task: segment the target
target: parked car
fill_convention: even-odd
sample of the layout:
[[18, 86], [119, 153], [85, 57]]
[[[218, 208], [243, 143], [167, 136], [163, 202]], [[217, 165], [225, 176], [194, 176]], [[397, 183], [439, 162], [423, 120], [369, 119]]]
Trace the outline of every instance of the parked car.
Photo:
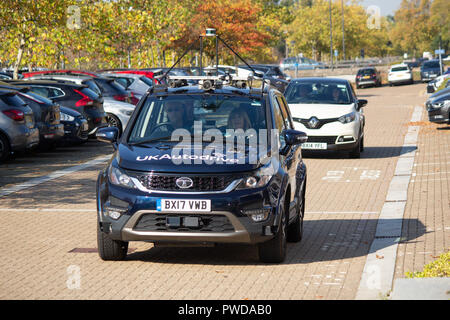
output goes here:
[[362, 68], [358, 70], [355, 81], [356, 85], [357, 90], [358, 89], [362, 87], [370, 85], [371, 86], [376, 86], [378, 87], [382, 85], [382, 81], [380, 72], [375, 68], [373, 67], [365, 67], [367, 68]]
[[427, 87], [427, 93], [432, 93], [436, 91], [442, 84], [446, 79], [450, 78], [450, 73], [446, 73], [428, 82]]
[[358, 99], [349, 81], [335, 78], [312, 78], [292, 79], [285, 92], [285, 96], [289, 106], [296, 129], [307, 133], [308, 137], [308, 142], [301, 145], [303, 150], [323, 151], [327, 150], [338, 151], [344, 150], [349, 152], [350, 157], [355, 158], [359, 158], [361, 153], [364, 149], [364, 135], [365, 119], [362, 108], [367, 104], [367, 100]]
[[[109, 96], [116, 100], [129, 103], [136, 105], [139, 100], [134, 96], [132, 92], [127, 92], [124, 87], [119, 84], [115, 82], [113, 78], [108, 78], [96, 73], [84, 71], [72, 70], [48, 70], [44, 71], [29, 72], [23, 74], [25, 79], [29, 78], [36, 79], [42, 78], [43, 76], [50, 75], [82, 76], [87, 76], [91, 77], [95, 82], [100, 90], [101, 94], [105, 97]], [[95, 91], [95, 88], [90, 87]]]
[[439, 60], [434, 59], [434, 60], [425, 61], [422, 65], [421, 68], [421, 81], [424, 82], [430, 81], [442, 74], [441, 73], [440, 65]]
[[[152, 90], [143, 98], [145, 102], [139, 105], [120, 139], [116, 128], [103, 128], [96, 133], [100, 141], [113, 143], [116, 151], [110, 162], [99, 174], [97, 184], [97, 199], [98, 209], [97, 234], [99, 254], [102, 260], [125, 260], [129, 241], [169, 242], [234, 243], [257, 244], [260, 261], [278, 263], [286, 259], [287, 241], [298, 242], [302, 239], [307, 171], [301, 156], [301, 145], [307, 138], [304, 132], [294, 130], [292, 120], [283, 95], [272, 87], [251, 90], [225, 86], [215, 87], [186, 86], [177, 88], [159, 88]], [[243, 152], [227, 151], [226, 156], [216, 149], [212, 153], [206, 140], [200, 141], [200, 148], [184, 149], [187, 153], [179, 154], [178, 145], [170, 136], [176, 129], [183, 128], [190, 141], [194, 128], [189, 124], [194, 121], [204, 124], [199, 134], [208, 134], [212, 128], [221, 137], [220, 132], [229, 133], [240, 128], [242, 122], [247, 129], [261, 130], [256, 145], [268, 144], [254, 160], [250, 159], [254, 145], [238, 143]], [[273, 132], [280, 133], [271, 140], [266, 134]], [[236, 157], [241, 157], [243, 161], [236, 161]], [[183, 163], [183, 157], [190, 161]], [[175, 159], [182, 160], [179, 164]]]
[[[286, 80], [290, 80], [290, 77], [283, 73], [280, 68], [279, 65], [261, 64], [252, 64], [250, 65], [253, 69], [264, 72], [264, 76], [266, 77], [270, 77], [278, 79]], [[245, 67], [247, 66], [243, 65], [240, 67], [247, 68]]]
[[426, 105], [428, 116], [430, 122], [439, 123], [445, 123], [450, 124], [450, 92], [448, 91], [427, 100]]
[[[103, 77], [94, 78], [101, 83], [100, 88], [92, 77], [83, 75], [38, 75], [33, 77], [29, 77], [28, 79], [52, 80], [76, 83], [82, 85], [86, 85], [100, 96], [103, 96], [103, 108], [107, 115], [106, 119], [108, 126], [118, 126], [120, 134], [126, 125], [132, 112], [134, 111], [135, 105], [125, 102], [117, 95], [115, 97], [115, 93], [121, 94], [123, 97], [127, 94], [119, 88], [118, 92], [115, 91], [117, 86], [110, 77], [105, 78]], [[104, 84], [102, 79], [106, 79]], [[106, 97], [102, 95], [106, 93]]]
[[17, 90], [1, 89], [0, 87], [0, 162], [4, 161], [10, 156], [11, 152], [15, 152], [36, 147], [39, 143], [39, 130], [35, 125], [33, 111], [19, 96]]
[[107, 126], [107, 116], [103, 108], [103, 99], [86, 85], [81, 85], [74, 83], [61, 81], [45, 80], [29, 80], [25, 81], [17, 81], [9, 82], [15, 85], [30, 87], [32, 92], [49, 99], [65, 107], [71, 108], [79, 112], [87, 119], [89, 127], [89, 135], [94, 134], [99, 127]]
[[392, 66], [391, 65], [388, 75], [388, 82], [390, 86], [392, 86], [398, 84], [403, 84], [407, 83], [410, 84], [414, 83], [413, 76], [413, 75], [409, 67], [405, 64], [397, 64]]
[[64, 107], [60, 107], [61, 122], [64, 126], [64, 137], [58, 142], [61, 144], [80, 144], [88, 141], [89, 133], [89, 127], [88, 122], [84, 116], [80, 113], [70, 108]]
[[12, 90], [17, 90], [20, 97], [33, 111], [35, 123], [39, 131], [40, 141], [39, 146], [46, 149], [54, 147], [60, 138], [61, 139], [64, 135], [64, 130], [63, 126], [60, 122], [60, 106], [51, 101], [31, 92], [30, 89], [26, 87], [16, 86], [6, 83], [0, 81], [0, 88]]
[[152, 80], [143, 75], [136, 74], [111, 71], [101, 73], [101, 74], [114, 79], [115, 81], [119, 83], [127, 90], [132, 92], [137, 99], [141, 99], [144, 94], [153, 86]]

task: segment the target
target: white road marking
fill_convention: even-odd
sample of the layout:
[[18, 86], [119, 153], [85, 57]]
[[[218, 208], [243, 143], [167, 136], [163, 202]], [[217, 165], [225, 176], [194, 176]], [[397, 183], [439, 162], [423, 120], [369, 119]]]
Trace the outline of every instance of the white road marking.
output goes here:
[[56, 171], [44, 176], [31, 179], [25, 182], [14, 185], [10, 187], [5, 187], [0, 189], [0, 198], [25, 189], [30, 188], [48, 181], [56, 179], [68, 174], [69, 174], [91, 167], [106, 161], [111, 158], [111, 154], [107, 156], [102, 156], [92, 160], [86, 162], [82, 164], [60, 170]]

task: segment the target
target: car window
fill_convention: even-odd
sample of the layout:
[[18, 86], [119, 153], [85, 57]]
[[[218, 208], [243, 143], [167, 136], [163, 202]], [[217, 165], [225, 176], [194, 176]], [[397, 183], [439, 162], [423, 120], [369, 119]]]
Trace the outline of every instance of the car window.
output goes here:
[[438, 68], [440, 67], [439, 62], [435, 61], [428, 61], [430, 62], [426, 62], [423, 64], [423, 68]]
[[49, 89], [45, 87], [34, 86], [31, 86], [31, 91], [37, 94], [46, 98], [50, 98]]
[[132, 129], [128, 142], [136, 142], [143, 140], [169, 136], [177, 129], [184, 129], [194, 135], [194, 124], [201, 127], [203, 134], [206, 130], [213, 129], [218, 129], [226, 136], [228, 129], [241, 129], [245, 130], [254, 129], [257, 133], [259, 129], [267, 129], [264, 101], [260, 97], [234, 96], [218, 94], [206, 95], [197, 94], [185, 95], [181, 95], [162, 97], [154, 97], [147, 99], [145, 104], [142, 108]]
[[352, 101], [351, 96], [345, 83], [341, 81], [329, 81], [317, 80], [304, 80], [291, 82], [288, 86], [284, 94], [288, 103], [291, 104], [295, 103], [308, 104], [350, 104]]
[[274, 103], [273, 110], [273, 115], [275, 128], [278, 132], [280, 144], [280, 148], [284, 148], [286, 145], [285, 139], [282, 133], [285, 128], [285, 124], [283, 115], [279, 104], [278, 99], [273, 99]]
[[279, 105], [281, 109], [282, 114], [284, 119], [284, 128], [287, 129], [293, 129], [293, 126], [291, 122], [290, 121], [289, 113], [288, 111], [287, 104], [282, 96], [277, 96], [276, 98]]
[[371, 69], [363, 69], [358, 71], [358, 75], [370, 75], [375, 74], [375, 70]]
[[1, 95], [0, 96], [0, 101], [2, 104], [6, 104], [8, 106], [19, 107], [23, 107], [25, 106], [25, 102], [16, 94], [3, 94]]
[[391, 68], [391, 72], [406, 71], [408, 71], [409, 70], [407, 66], [404, 66], [400, 67], [395, 67]]

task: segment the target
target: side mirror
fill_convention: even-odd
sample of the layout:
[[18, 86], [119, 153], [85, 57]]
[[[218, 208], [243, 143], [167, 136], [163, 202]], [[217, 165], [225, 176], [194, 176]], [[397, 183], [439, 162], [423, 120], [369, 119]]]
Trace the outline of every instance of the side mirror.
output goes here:
[[102, 127], [104, 128], [99, 128], [96, 133], [96, 136], [97, 140], [102, 142], [109, 143], [113, 143], [117, 142], [119, 131], [117, 127]]
[[368, 103], [368, 101], [364, 99], [359, 99], [357, 103], [358, 103], [358, 109], [359, 109], [367, 105]]
[[301, 131], [289, 129], [283, 132], [285, 139], [287, 145], [296, 145], [304, 143], [307, 141], [308, 137], [306, 133]]

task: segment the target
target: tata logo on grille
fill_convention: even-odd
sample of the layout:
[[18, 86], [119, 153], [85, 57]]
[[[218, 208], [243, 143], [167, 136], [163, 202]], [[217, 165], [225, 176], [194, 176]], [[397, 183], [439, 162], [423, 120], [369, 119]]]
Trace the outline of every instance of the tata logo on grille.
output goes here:
[[313, 117], [309, 119], [308, 123], [311, 128], [316, 128], [318, 126], [319, 122], [319, 120], [315, 117]]
[[181, 189], [187, 189], [192, 187], [193, 185], [193, 180], [191, 178], [185, 177], [181, 177], [177, 179], [175, 183]]

